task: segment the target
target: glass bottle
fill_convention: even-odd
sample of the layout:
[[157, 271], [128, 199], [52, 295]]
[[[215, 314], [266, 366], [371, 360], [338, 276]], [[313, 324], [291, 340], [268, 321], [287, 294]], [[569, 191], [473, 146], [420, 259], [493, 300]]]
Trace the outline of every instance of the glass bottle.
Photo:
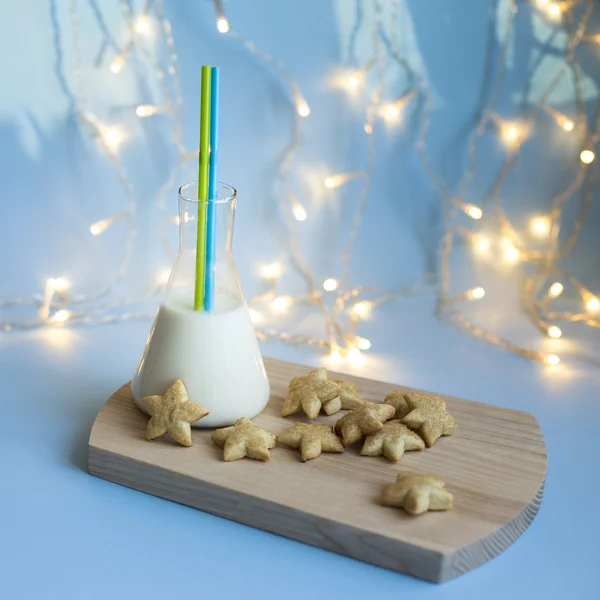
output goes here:
[[193, 310], [196, 269], [196, 249], [198, 208], [202, 201], [197, 201], [197, 182], [181, 186], [179, 193], [179, 250], [157, 314], [132, 383], [133, 397], [140, 408], [140, 399], [148, 395], [162, 394], [173, 381], [181, 379], [185, 384], [190, 400], [202, 404], [211, 414], [193, 424], [200, 427], [216, 427], [230, 425], [241, 417], [253, 418], [263, 410], [269, 400], [270, 388], [251, 318], [241, 288], [232, 252], [232, 242], [237, 190], [225, 184], [219, 183], [219, 199], [208, 201], [216, 217], [214, 277], [214, 305], [211, 310]]

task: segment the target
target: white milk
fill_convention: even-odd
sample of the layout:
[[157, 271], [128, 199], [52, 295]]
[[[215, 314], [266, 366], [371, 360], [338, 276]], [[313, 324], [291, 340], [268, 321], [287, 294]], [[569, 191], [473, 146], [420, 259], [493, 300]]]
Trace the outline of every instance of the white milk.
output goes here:
[[[245, 302], [218, 312], [193, 311], [191, 307], [191, 292], [182, 293], [173, 290], [161, 306], [149, 335], [145, 350], [132, 383], [133, 397], [140, 408], [139, 400], [144, 396], [162, 394], [173, 381], [181, 378], [187, 389], [190, 400], [201, 404], [210, 410], [210, 414], [192, 425], [201, 427], [215, 427], [233, 424], [240, 417], [253, 418], [263, 410], [268, 401], [270, 393], [269, 384], [251, 319]], [[216, 305], [222, 308], [232, 303], [226, 298], [216, 296]]]

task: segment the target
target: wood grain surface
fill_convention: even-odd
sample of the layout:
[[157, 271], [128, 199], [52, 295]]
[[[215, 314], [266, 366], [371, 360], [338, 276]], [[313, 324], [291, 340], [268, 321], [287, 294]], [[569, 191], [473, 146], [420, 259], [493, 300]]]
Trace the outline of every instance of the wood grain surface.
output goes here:
[[[89, 472], [95, 476], [293, 539], [426, 580], [441, 582], [465, 573], [499, 554], [514, 542], [531, 523], [541, 503], [546, 470], [546, 452], [543, 437], [535, 418], [527, 413], [445, 396], [449, 412], [457, 419], [458, 429], [452, 437], [440, 438], [431, 449], [406, 453], [396, 465], [380, 457], [359, 456], [360, 442], [342, 454], [327, 454], [303, 464], [298, 451], [284, 446], [273, 449], [268, 463], [246, 459], [226, 464], [222, 459], [222, 449], [211, 443], [210, 430], [194, 429], [192, 448], [179, 447], [166, 437], [150, 442], [144, 439], [147, 418], [135, 407], [128, 383], [115, 393], [102, 408], [94, 424], [89, 441]], [[454, 496], [453, 510], [414, 517], [399, 509], [378, 505], [378, 498], [384, 485], [394, 482], [397, 472], [404, 469], [441, 476]], [[254, 422], [276, 434], [304, 417], [281, 418], [279, 411], [291, 377], [306, 374], [310, 368], [266, 358], [265, 362], [271, 385], [271, 403]], [[381, 401], [390, 390], [410, 388], [344, 375], [337, 375], [355, 382], [364, 400]], [[345, 411], [329, 417], [320, 416], [318, 422], [334, 423]]]

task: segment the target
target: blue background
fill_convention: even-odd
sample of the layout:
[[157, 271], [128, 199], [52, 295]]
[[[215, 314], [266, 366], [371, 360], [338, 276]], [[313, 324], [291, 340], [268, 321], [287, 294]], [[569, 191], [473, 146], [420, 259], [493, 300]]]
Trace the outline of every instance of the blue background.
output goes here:
[[[544, 340], [519, 312], [517, 270], [503, 270], [459, 252], [453, 264], [456, 294], [481, 283], [488, 292], [485, 301], [468, 308], [468, 314], [527, 346], [561, 355], [564, 364], [552, 369], [486, 346], [434, 318], [434, 294], [415, 295], [378, 309], [358, 330], [374, 344], [362, 368], [343, 363], [339, 370], [533, 412], [548, 443], [549, 468], [544, 503], [530, 529], [507, 552], [470, 574], [438, 587], [233, 523], [92, 478], [86, 472], [88, 434], [97, 411], [114, 390], [131, 377], [150, 325], [149, 320], [89, 328], [57, 328], [0, 334], [0, 581], [6, 598], [106, 598], [223, 595], [229, 597], [282, 593], [288, 598], [406, 595], [416, 598], [593, 597], [600, 520], [592, 500], [600, 495], [596, 443], [600, 412], [597, 334], [565, 325], [562, 340]], [[66, 275], [77, 292], [93, 290], [109, 278], [122, 257], [125, 223], [119, 222], [100, 237], [89, 236], [88, 225], [121, 209], [125, 199], [106, 157], [83, 134], [72, 112], [73, 56], [67, 1], [1, 3], [0, 67], [4, 84], [0, 98], [0, 277], [2, 298], [40, 291], [47, 277]], [[277, 220], [272, 185], [279, 158], [289, 139], [292, 109], [278, 76], [227, 35], [217, 34], [212, 2], [165, 1], [179, 57], [186, 109], [185, 143], [193, 149], [197, 134], [198, 66], [203, 63], [223, 66], [222, 178], [240, 189], [234, 252], [247, 297], [260, 291], [259, 264], [286, 256], [275, 235]], [[366, 155], [362, 101], [328, 86], [328, 77], [344, 62], [355, 2], [232, 0], [224, 5], [232, 27], [281, 60], [297, 80], [313, 112], [303, 122], [302, 143], [292, 171], [295, 184], [303, 191], [330, 173], [362, 168]], [[485, 67], [491, 2], [410, 1], [402, 22], [407, 54], [424, 67], [437, 99], [429, 149], [437, 168], [454, 185], [464, 168], [465, 142], [479, 98]], [[386, 130], [379, 122], [376, 169], [363, 225], [353, 257], [353, 282], [392, 287], [407, 286], [431, 266], [440, 229], [439, 201], [415, 159], [411, 126]], [[80, 1], [84, 81], [93, 108], [107, 122], [122, 124], [130, 137], [120, 150], [136, 194], [139, 229], [131, 270], [115, 298], [148, 291], [158, 271], [171, 264], [158, 239], [154, 199], [173, 161], [163, 117], [138, 121], [132, 110], [140, 102], [160, 102], [157, 88], [135, 55], [118, 76], [107, 70], [114, 53], [109, 44], [103, 63], [93, 66], [101, 40], [89, 3]], [[547, 212], [550, 198], [575, 171], [578, 148], [548, 120], [531, 141], [503, 199], [523, 231], [531, 214]], [[340, 252], [359, 188], [355, 181], [329, 195], [298, 193], [310, 217], [297, 228], [317, 279], [340, 275]], [[520, 15], [500, 106], [502, 114], [515, 115], [528, 69], [552, 27]], [[581, 242], [566, 264], [593, 289], [598, 290], [598, 206], [594, 203]], [[591, 47], [580, 51], [588, 111], [597, 101], [600, 49]], [[307, 364], [328, 364], [325, 356], [312, 348], [264, 343], [263, 354]], [[480, 151], [481, 173], [473, 183], [473, 202], [483, 194], [503, 152], [490, 142]], [[125, 34], [119, 5], [108, 1], [102, 7], [106, 28], [120, 45]], [[294, 309], [284, 328], [321, 335], [318, 317]], [[557, 109], [574, 115], [572, 89], [565, 83], [552, 100]], [[281, 288], [288, 293], [302, 291], [301, 281], [288, 267]], [[356, 46], [360, 63], [369, 59], [367, 35]], [[564, 41], [557, 33], [548, 47], [560, 58]], [[400, 93], [403, 82], [391, 71], [386, 81]], [[6, 321], [27, 314], [19, 309], [0, 315]], [[167, 200], [170, 214], [176, 211], [176, 187]], [[176, 183], [194, 179], [192, 164]], [[600, 31], [596, 14], [590, 33]], [[552, 56], [546, 74], [557, 68]]]

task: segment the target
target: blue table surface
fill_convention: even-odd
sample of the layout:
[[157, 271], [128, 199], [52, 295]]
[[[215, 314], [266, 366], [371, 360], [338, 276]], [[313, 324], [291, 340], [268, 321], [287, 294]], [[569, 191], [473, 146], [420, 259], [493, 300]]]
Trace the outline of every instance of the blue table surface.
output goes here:
[[[597, 370], [567, 368], [551, 372], [536, 364], [485, 347], [432, 319], [426, 302], [392, 309], [386, 320], [389, 339], [416, 340], [399, 348], [395, 341], [354, 372], [376, 378], [416, 386], [530, 411], [537, 417], [547, 442], [549, 465], [545, 495], [539, 514], [524, 535], [503, 554], [473, 572], [441, 585], [430, 584], [232, 522], [94, 478], [86, 473], [88, 435], [97, 412], [113, 391], [131, 377], [149, 326], [148, 321], [87, 329], [59, 329], [4, 335], [0, 347], [0, 377], [2, 381], [2, 416], [0, 420], [0, 578], [3, 598], [43, 598], [208, 597], [219, 594], [235, 597], [282, 593], [288, 598], [372, 597], [375, 590], [384, 597], [445, 598], [589, 598], [594, 597], [600, 523], [594, 498], [599, 498], [597, 432], [600, 415]], [[264, 354], [308, 364], [327, 364], [318, 352], [271, 343], [263, 347]], [[374, 338], [380, 330], [374, 319]]]

